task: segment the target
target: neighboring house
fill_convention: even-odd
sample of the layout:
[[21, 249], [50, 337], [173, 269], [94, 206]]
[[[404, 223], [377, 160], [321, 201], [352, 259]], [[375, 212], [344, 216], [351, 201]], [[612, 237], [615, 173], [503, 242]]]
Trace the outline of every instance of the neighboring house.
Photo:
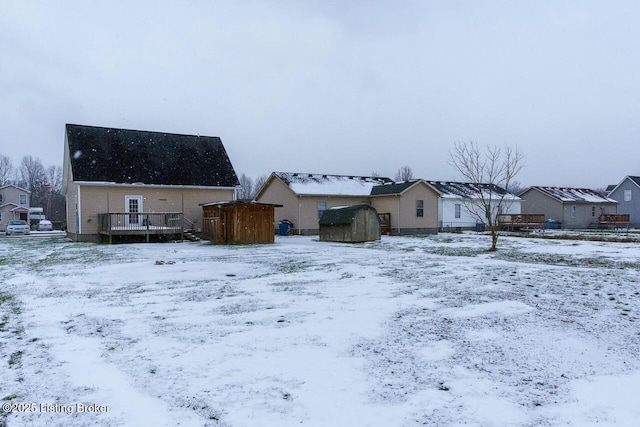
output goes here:
[[369, 205], [356, 205], [329, 209], [324, 211], [322, 216], [319, 221], [319, 237], [320, 241], [326, 241], [352, 243], [357, 243], [380, 240], [381, 236], [381, 229], [378, 213], [374, 208]]
[[0, 231], [5, 231], [9, 221], [14, 220], [23, 220], [29, 222], [30, 191], [12, 184], [1, 186], [0, 189]]
[[372, 188], [370, 200], [372, 206], [377, 209], [382, 219], [389, 218], [390, 233], [397, 235], [438, 234], [438, 206], [439, 192], [426, 181], [421, 179], [407, 181], [388, 183], [376, 186]]
[[400, 183], [394, 183], [390, 178], [277, 172], [273, 172], [258, 192], [255, 198], [259, 202], [280, 204], [284, 207], [276, 211], [276, 223], [285, 220], [292, 221], [295, 234], [311, 235], [319, 233], [319, 220], [325, 210], [330, 208], [366, 204], [373, 206], [387, 221], [391, 234], [424, 234], [437, 232], [437, 202], [438, 194], [429, 184], [422, 180]]
[[63, 174], [63, 190], [67, 203], [67, 235], [76, 241], [96, 241], [117, 236], [145, 236], [147, 240], [151, 237], [179, 234], [187, 228], [199, 232], [202, 228], [202, 205], [211, 201], [234, 200], [238, 179], [220, 138], [195, 135], [186, 135], [66, 124]]
[[[438, 204], [439, 229], [443, 230], [456, 229], [473, 229], [479, 223], [486, 225], [485, 217], [475, 184], [467, 183], [440, 181], [427, 181], [441, 194]], [[500, 214], [520, 214], [522, 199], [508, 192], [504, 189], [495, 185], [481, 184], [485, 200], [491, 200], [492, 211], [496, 216]], [[500, 210], [496, 205], [502, 200]]]
[[640, 227], [640, 177], [636, 176], [626, 176], [619, 184], [609, 187], [612, 187], [608, 193], [608, 197], [619, 202], [617, 209], [617, 214], [628, 214], [629, 216], [630, 225], [634, 227]]
[[255, 200], [259, 202], [284, 205], [275, 212], [275, 223], [287, 220], [293, 222], [293, 229], [296, 234], [309, 235], [317, 235], [319, 231], [318, 221], [324, 210], [340, 206], [367, 204], [372, 187], [391, 180], [387, 178], [378, 178], [354, 176], [277, 172], [273, 172], [267, 179], [255, 196]]
[[518, 195], [522, 200], [522, 214], [544, 214], [547, 221], [555, 221], [561, 223], [561, 228], [580, 228], [597, 227], [601, 215], [617, 214], [618, 202], [601, 194], [595, 190], [580, 188], [546, 187], [539, 186], [532, 186]]

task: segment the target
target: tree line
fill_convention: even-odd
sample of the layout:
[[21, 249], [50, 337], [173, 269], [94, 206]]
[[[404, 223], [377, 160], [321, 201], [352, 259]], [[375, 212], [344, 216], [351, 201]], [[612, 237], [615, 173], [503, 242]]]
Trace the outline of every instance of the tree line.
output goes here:
[[65, 197], [62, 193], [63, 177], [63, 171], [61, 166], [54, 165], [45, 167], [39, 158], [31, 156], [24, 156], [18, 166], [14, 166], [10, 158], [7, 156], [0, 154], [0, 186], [12, 184], [30, 191], [30, 207], [42, 207], [47, 218], [55, 222], [63, 222], [66, 218], [66, 208]]

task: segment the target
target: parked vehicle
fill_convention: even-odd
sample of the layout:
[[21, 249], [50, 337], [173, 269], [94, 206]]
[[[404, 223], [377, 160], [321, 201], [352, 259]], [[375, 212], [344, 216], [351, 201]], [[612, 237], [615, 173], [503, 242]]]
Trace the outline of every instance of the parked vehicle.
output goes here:
[[53, 227], [51, 221], [43, 219], [44, 220], [40, 220], [37, 226], [37, 230], [40, 231], [52, 231], [53, 229]]
[[26, 221], [22, 220], [13, 220], [8, 223], [6, 230], [6, 235], [21, 234], [30, 235], [30, 228]]

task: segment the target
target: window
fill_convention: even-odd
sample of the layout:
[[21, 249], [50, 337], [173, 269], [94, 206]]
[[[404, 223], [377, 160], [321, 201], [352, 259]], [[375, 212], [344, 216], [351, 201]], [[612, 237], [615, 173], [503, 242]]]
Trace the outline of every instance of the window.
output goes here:
[[318, 201], [317, 204], [318, 218], [321, 218], [322, 214], [326, 209], [326, 205], [327, 205], [326, 201]]
[[2, 212], [0, 212], [0, 225], [2, 222]]
[[420, 199], [416, 200], [416, 216], [419, 217], [423, 217], [424, 215], [424, 201]]
[[19, 204], [24, 205], [28, 204], [27, 203], [27, 196], [24, 194], [20, 194], [19, 197]]
[[631, 201], [632, 199], [632, 191], [630, 190], [624, 190], [624, 201], [627, 202]]
[[591, 212], [592, 217], [595, 217], [596, 215], [596, 208], [597, 207], [593, 206], [592, 205]]
[[456, 204], [454, 205], [455, 211], [455, 218], [461, 218], [461, 204]]
[[573, 205], [571, 207], [571, 218], [575, 218], [576, 216], [576, 207], [577, 206]]
[[0, 203], [4, 202], [3, 201], [3, 196], [4, 195], [0, 194]]

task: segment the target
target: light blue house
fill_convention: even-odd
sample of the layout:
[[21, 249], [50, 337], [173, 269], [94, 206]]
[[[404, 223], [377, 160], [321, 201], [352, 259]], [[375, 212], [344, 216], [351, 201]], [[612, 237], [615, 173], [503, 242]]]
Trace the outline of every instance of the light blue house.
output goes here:
[[608, 193], [608, 197], [619, 202], [617, 213], [622, 214], [629, 214], [630, 226], [636, 227], [640, 226], [640, 176], [627, 176]]

